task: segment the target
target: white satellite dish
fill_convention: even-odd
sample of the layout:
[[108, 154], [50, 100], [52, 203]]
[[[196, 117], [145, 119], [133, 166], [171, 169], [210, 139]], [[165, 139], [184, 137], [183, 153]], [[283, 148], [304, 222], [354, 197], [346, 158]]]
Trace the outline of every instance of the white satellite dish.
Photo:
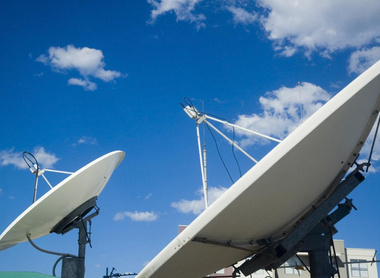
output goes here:
[[45, 194], [24, 211], [20, 216], [16, 218], [0, 236], [0, 250], [3, 250], [21, 242], [27, 241], [27, 234], [33, 239], [38, 238], [53, 232], [62, 233], [70, 229], [70, 224], [79, 214], [84, 215], [96, 204], [95, 200], [99, 195], [107, 183], [114, 170], [121, 162], [126, 154], [122, 151], [114, 151], [99, 158], [88, 164], [65, 179]]
[[258, 240], [265, 238], [276, 240], [284, 238], [299, 220], [309, 212], [313, 206], [318, 206], [337, 186], [356, 159], [378, 115], [380, 107], [380, 62], [378, 62], [351, 83], [302, 124], [242, 177], [171, 242], [139, 273], [138, 278], [152, 277], [156, 278], [177, 277], [185, 278], [202, 277], [235, 263], [256, 253], [259, 249]]

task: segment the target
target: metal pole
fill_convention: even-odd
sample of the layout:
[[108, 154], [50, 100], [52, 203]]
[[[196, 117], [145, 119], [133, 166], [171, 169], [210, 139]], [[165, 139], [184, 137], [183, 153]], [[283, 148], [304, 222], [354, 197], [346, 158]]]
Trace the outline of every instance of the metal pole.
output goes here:
[[63, 258], [62, 265], [62, 269], [61, 278], [84, 278], [85, 272], [85, 252], [87, 241], [87, 221], [81, 221], [77, 227], [79, 230], [78, 235], [79, 233], [78, 240], [78, 257], [72, 258], [67, 257]]
[[206, 156], [207, 152], [205, 146], [203, 150], [204, 164], [204, 192], [205, 202], [206, 210], [208, 207], [208, 189], [207, 172], [207, 160]]
[[33, 204], [36, 200], [37, 193], [38, 181], [38, 175], [39, 169], [36, 170], [36, 175], [34, 187], [33, 202]]
[[205, 205], [206, 210], [208, 206], [207, 189], [207, 185], [205, 181], [204, 168], [202, 156], [202, 151], [200, 139], [199, 124], [197, 123], [196, 125], [197, 137], [199, 153], [199, 156], [201, 168], [202, 181], [204, 194], [205, 204]]
[[85, 270], [85, 258], [87, 239], [87, 221], [82, 221], [81, 220], [82, 224], [81, 226], [79, 222], [79, 236], [78, 245], [79, 243], [78, 252], [78, 278], [84, 278]]

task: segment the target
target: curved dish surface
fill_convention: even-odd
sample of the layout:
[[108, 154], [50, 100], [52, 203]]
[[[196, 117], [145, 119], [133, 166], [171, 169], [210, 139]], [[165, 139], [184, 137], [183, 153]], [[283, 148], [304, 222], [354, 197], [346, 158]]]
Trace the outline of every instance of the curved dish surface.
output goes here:
[[[247, 244], [263, 238], [280, 238], [285, 236], [300, 219], [334, 190], [356, 159], [377, 118], [380, 107], [380, 61], [352, 82], [303, 123], [233, 185], [225, 193], [197, 218], [156, 256], [140, 273], [137, 277], [142, 278], [152, 277], [156, 278], [173, 277], [192, 278], [205, 276], [237, 262], [255, 253], [260, 247]], [[244, 248], [233, 248], [216, 244], [206, 244], [198, 241], [204, 237], [215, 242], [231, 242]]]
[[28, 233], [32, 239], [41, 237], [50, 233], [52, 228], [71, 212], [90, 199], [99, 196], [116, 167], [120, 164], [126, 154], [122, 151], [114, 151], [103, 156], [93, 161], [72, 174], [50, 190], [23, 212], [20, 216], [16, 218], [0, 236], [0, 250], [6, 249], [14, 245], [27, 240], [26, 235]]

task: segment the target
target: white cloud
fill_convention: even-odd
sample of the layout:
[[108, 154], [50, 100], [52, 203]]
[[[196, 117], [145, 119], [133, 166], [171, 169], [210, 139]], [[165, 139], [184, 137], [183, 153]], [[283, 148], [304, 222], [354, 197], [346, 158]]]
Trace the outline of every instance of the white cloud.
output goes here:
[[155, 0], [147, 0], [149, 4], [151, 4], [154, 8], [151, 13], [151, 18], [153, 22], [155, 21], [158, 16], [165, 14], [169, 12], [174, 12], [178, 21], [187, 21], [196, 24], [198, 28], [205, 26], [204, 22], [206, 18], [203, 14], [198, 14], [194, 13], [195, 6], [203, 0], [163, 0], [159, 1]]
[[96, 138], [91, 137], [87, 136], [84, 136], [80, 138], [77, 142], [78, 146], [80, 144], [93, 145], [97, 145], [98, 143]]
[[132, 212], [127, 211], [123, 212], [119, 212], [114, 215], [113, 220], [117, 221], [121, 221], [124, 220], [125, 217], [127, 217], [134, 221], [141, 222], [150, 222], [155, 221], [158, 217], [158, 215], [156, 213], [152, 212], [140, 212], [136, 211]]
[[351, 73], [355, 73], [360, 74], [363, 72], [379, 60], [380, 60], [380, 47], [372, 47], [372, 48], [361, 50], [356, 51], [352, 53], [350, 58], [349, 65], [349, 72]]
[[[186, 213], [200, 214], [205, 208], [205, 204], [203, 192], [203, 189], [201, 189], [197, 191], [197, 195], [200, 195], [200, 198], [195, 200], [185, 200], [183, 199], [178, 202], [173, 202], [171, 205], [172, 207], [177, 209], [179, 212]], [[228, 188], [222, 187], [209, 187], [208, 190], [208, 202], [209, 206], [211, 204], [223, 194], [227, 189]]]
[[20, 169], [24, 169], [28, 168], [22, 157], [22, 153], [20, 152], [14, 152], [14, 149], [9, 149], [11, 150], [4, 150], [0, 151], [0, 165], [2, 166], [6, 166], [11, 165], [15, 166]]
[[53, 154], [46, 152], [44, 148], [42, 147], [35, 147], [33, 151], [33, 154], [37, 160], [39, 164], [43, 165], [46, 168], [51, 168], [59, 159]]
[[117, 78], [121, 77], [121, 73], [117, 71], [105, 70], [103, 69], [105, 68], [99, 68], [92, 74], [93, 76], [107, 82], [112, 81], [116, 78]]
[[87, 47], [77, 48], [72, 45], [68, 45], [65, 47], [50, 47], [48, 51], [48, 56], [44, 55], [40, 55], [35, 61], [43, 63], [46, 65], [50, 65], [55, 71], [62, 72], [72, 70], [77, 70], [84, 79], [73, 78], [69, 79], [69, 85], [78, 85], [83, 87], [88, 90], [96, 90], [96, 84], [89, 81], [89, 77], [97, 78], [106, 82], [112, 81], [117, 78], [121, 77], [121, 73], [117, 71], [105, 70], [104, 56], [102, 51], [97, 49]]
[[[320, 87], [310, 83], [304, 82], [293, 88], [281, 87], [280, 89], [267, 93], [265, 97], [260, 97], [259, 101], [263, 110], [261, 114], [242, 115], [238, 116], [238, 120], [233, 124], [274, 137], [282, 139], [286, 137], [290, 133], [303, 121], [309, 117], [332, 97], [324, 90]], [[236, 133], [243, 138], [240, 143], [243, 147], [260, 142], [268, 142], [256, 136], [246, 136], [246, 133], [236, 130]]]
[[300, 48], [304, 48], [306, 55], [316, 50], [326, 55], [335, 51], [351, 47], [358, 48], [371, 43], [380, 36], [380, 2], [376, 0], [369, 0], [364, 3], [360, 1], [352, 0], [337, 0], [333, 1], [325, 0], [318, 1], [308, 0], [303, 1], [293, 0], [286, 1], [268, 0], [261, 0], [257, 3], [266, 10], [262, 15], [260, 20], [263, 27], [268, 34], [268, 38], [274, 41], [279, 50], [283, 50], [287, 47]]
[[[0, 151], [0, 166], [3, 166], [12, 165], [20, 169], [27, 169], [28, 167], [24, 160], [23, 161], [22, 152], [15, 152], [13, 148], [9, 150], [4, 150]], [[35, 157], [39, 163], [40, 167], [42, 166], [46, 168], [52, 168], [53, 166], [59, 159], [53, 154], [46, 152], [44, 148], [39, 146], [35, 147], [32, 153]]]
[[97, 89], [97, 85], [94, 83], [88, 80], [81, 79], [77, 78], [71, 78], [68, 80], [68, 84], [71, 85], [75, 85], [83, 87], [84, 89], [89, 91], [93, 91]]
[[215, 13], [226, 9], [231, 12], [235, 24], [248, 24], [259, 23], [269, 39], [273, 42], [275, 50], [287, 57], [294, 55], [297, 51], [302, 51], [308, 58], [313, 52], [317, 52], [322, 56], [328, 58], [335, 52], [344, 49], [361, 49], [365, 47], [370, 47], [372, 43], [379, 44], [380, 34], [380, 0], [369, 0], [364, 2], [355, 0], [322, 0], [318, 1], [310, 0], [290, 0], [286, 1], [270, 0], [226, 0], [218, 1], [196, 0], [147, 0], [153, 7], [151, 14], [152, 22], [159, 16], [171, 12], [175, 13], [177, 21], [195, 22], [199, 26], [205, 26], [206, 16], [199, 11]]
[[76, 141], [76, 142], [72, 144], [72, 146], [77, 147], [79, 145], [98, 145], [97, 139], [93, 137], [87, 136], [82, 136], [81, 138]]
[[245, 25], [254, 23], [257, 19], [258, 17], [256, 13], [254, 12], [249, 12], [242, 8], [233, 6], [229, 6], [225, 8], [232, 13], [234, 22], [236, 24], [240, 24], [238, 23]]

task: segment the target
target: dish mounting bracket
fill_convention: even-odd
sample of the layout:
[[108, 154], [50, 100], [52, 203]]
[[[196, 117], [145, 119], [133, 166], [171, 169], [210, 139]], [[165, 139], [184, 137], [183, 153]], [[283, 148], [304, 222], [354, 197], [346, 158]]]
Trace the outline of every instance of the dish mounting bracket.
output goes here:
[[[26, 235], [28, 240], [34, 248], [42, 252], [60, 256], [53, 268], [53, 276], [55, 276], [55, 268], [58, 262], [62, 259], [62, 265], [61, 278], [84, 278], [85, 270], [85, 263], [86, 243], [91, 245], [90, 234], [88, 231], [88, 224], [92, 225], [91, 219], [99, 214], [99, 209], [96, 205], [96, 201], [97, 197], [93, 197], [74, 210], [60, 221], [51, 231], [51, 233], [64, 234], [75, 228], [79, 228], [78, 243], [78, 256], [70, 254], [54, 252], [43, 249], [37, 246], [32, 240], [30, 234]], [[95, 208], [95, 212], [87, 216], [86, 215]]]
[[[285, 238], [265, 248], [235, 270], [236, 275], [240, 272], [247, 276], [260, 269], [276, 269], [300, 251], [308, 252], [311, 266], [311, 278], [329, 278], [336, 273], [336, 269], [331, 266], [330, 261], [329, 252], [332, 242], [332, 235], [337, 232], [334, 225], [350, 213], [351, 209], [355, 208], [352, 203], [351, 199], [345, 197], [356, 188], [366, 178], [360, 173], [367, 164], [365, 163], [360, 165], [346, 177], [326, 199], [317, 206], [292, 229]], [[337, 205], [338, 209], [329, 214]], [[345, 199], [345, 203], [339, 203]]]

